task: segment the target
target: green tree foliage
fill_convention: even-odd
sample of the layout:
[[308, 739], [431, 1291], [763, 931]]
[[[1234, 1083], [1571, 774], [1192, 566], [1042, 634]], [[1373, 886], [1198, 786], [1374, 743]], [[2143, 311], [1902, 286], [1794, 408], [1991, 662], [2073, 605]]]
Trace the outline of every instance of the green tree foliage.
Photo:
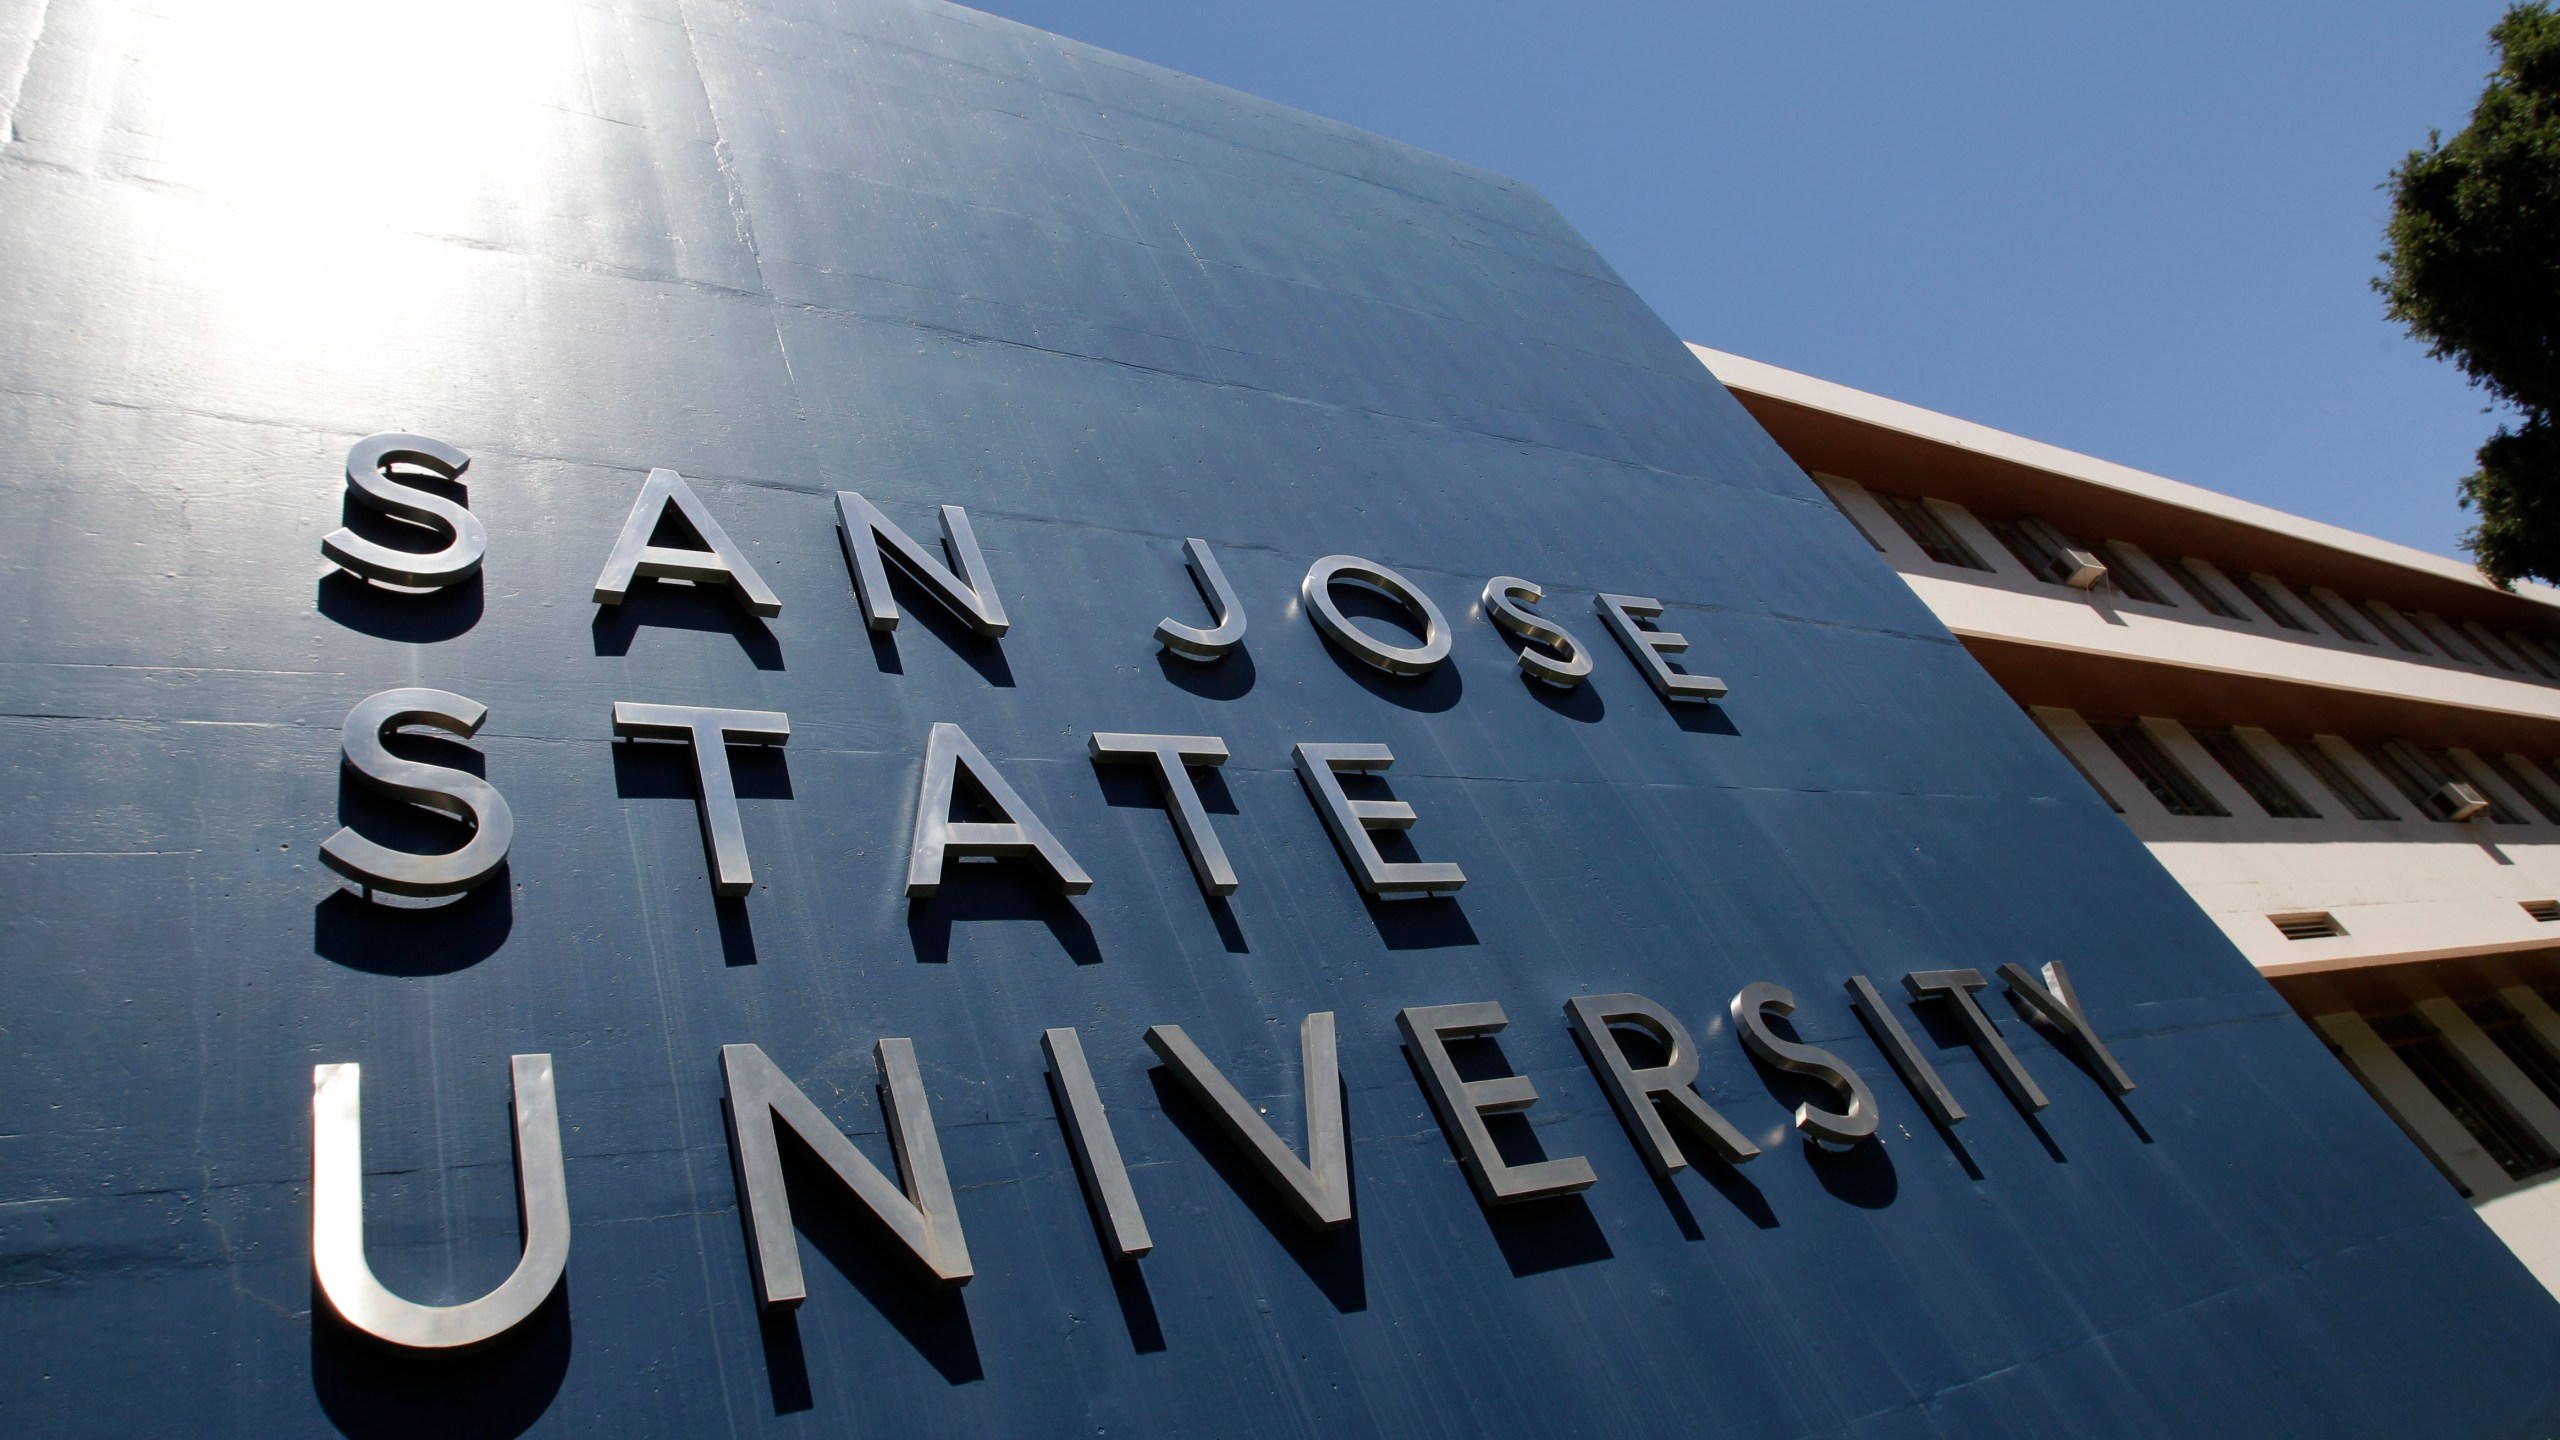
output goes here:
[[2560, 19], [2543, 0], [2512, 7], [2490, 33], [2501, 57], [2467, 127], [2448, 140], [2437, 134], [2393, 171], [2385, 274], [2374, 282], [2395, 318], [2436, 357], [2453, 359], [2472, 381], [2521, 413], [2521, 423], [2503, 427], [2477, 451], [2478, 470], [2461, 483], [2463, 504], [2479, 517], [2464, 539], [2482, 572], [2502, 585], [2527, 576], [2560, 583]]

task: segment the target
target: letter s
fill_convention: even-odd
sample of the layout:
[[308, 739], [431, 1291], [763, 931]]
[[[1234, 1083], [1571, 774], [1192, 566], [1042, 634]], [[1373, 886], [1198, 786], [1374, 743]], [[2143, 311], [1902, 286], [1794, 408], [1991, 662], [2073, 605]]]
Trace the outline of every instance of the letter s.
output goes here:
[[464, 581], [479, 571], [487, 547], [484, 525], [463, 505], [390, 478], [389, 467], [394, 464], [414, 465], [451, 481], [471, 463], [469, 455], [438, 440], [410, 434], [380, 433], [358, 441], [348, 452], [345, 474], [352, 497], [367, 508], [417, 524], [450, 532], [451, 540], [437, 551], [413, 552], [378, 544], [342, 527], [322, 538], [322, 551], [329, 560], [369, 580], [420, 588], [441, 588]]
[[1769, 1029], [1763, 1011], [1785, 1018], [1797, 1007], [1791, 991], [1768, 981], [1745, 986], [1732, 1000], [1730, 1010], [1746, 1048], [1762, 1062], [1780, 1070], [1804, 1076], [1838, 1091], [1848, 1104], [1843, 1112], [1826, 1112], [1808, 1103], [1798, 1106], [1794, 1121], [1803, 1132], [1821, 1141], [1846, 1147], [1873, 1136], [1879, 1119], [1875, 1098], [1863, 1080], [1841, 1058], [1826, 1049], [1781, 1037]]
[[458, 769], [401, 759], [384, 748], [383, 736], [407, 725], [423, 725], [467, 738], [475, 734], [489, 713], [483, 704], [449, 692], [422, 687], [382, 691], [358, 703], [345, 718], [343, 745], [345, 767], [365, 786], [472, 824], [475, 834], [462, 848], [442, 855], [421, 855], [388, 848], [343, 827], [321, 844], [322, 859], [332, 868], [369, 889], [410, 896], [438, 896], [462, 893], [487, 881], [505, 861], [512, 837], [512, 814], [502, 795], [485, 780]]

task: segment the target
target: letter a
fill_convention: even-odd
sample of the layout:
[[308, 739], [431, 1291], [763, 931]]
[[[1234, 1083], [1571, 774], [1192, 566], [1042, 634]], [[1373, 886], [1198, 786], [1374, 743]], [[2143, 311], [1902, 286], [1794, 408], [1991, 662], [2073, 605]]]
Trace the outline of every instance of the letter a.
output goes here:
[[[938, 721], [932, 728], [919, 794], [906, 891], [913, 898], [936, 894], [948, 857], [965, 855], [1032, 856], [1046, 869], [1053, 884], [1064, 894], [1081, 895], [1091, 888], [1091, 879], [957, 724]], [[958, 774], [964, 769], [998, 819], [994, 823], [954, 821], [950, 816]]]
[[[677, 471], [653, 468], [626, 520], [592, 594], [596, 604], [621, 605], [635, 578], [676, 578], [700, 584], [724, 583], [733, 586], [749, 612], [765, 618], [779, 614], [781, 602]], [[655, 546], [649, 542], [671, 504], [704, 544], [702, 549]]]

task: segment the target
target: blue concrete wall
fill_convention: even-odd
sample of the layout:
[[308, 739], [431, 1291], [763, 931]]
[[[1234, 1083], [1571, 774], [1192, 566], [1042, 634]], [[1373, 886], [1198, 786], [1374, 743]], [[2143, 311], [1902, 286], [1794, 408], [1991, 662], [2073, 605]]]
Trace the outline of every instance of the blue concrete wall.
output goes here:
[[[51, 0], [0, 29], [0, 618], [0, 1418], [13, 1433], [1127, 1435], [2472, 1435], [2542, 1433], [2559, 1414], [2560, 1312], [1906, 590], [1561, 217], [1505, 178], [964, 10], [906, 0], [430, 9], [368, 45], [335, 6], [281, 22], [243, 6], [208, 33], [106, 0]], [[794, 1319], [758, 1320], [723, 1130], [718, 1046], [758, 1043], [886, 1165], [870, 1047], [914, 1037], [979, 1272], [963, 1292], [930, 1292], [849, 1203], [797, 1190], [811, 1295]], [[555, 1056], [575, 1233], [564, 1293], [499, 1347], [442, 1363], [369, 1348], [315, 1300], [307, 1254], [310, 1067], [362, 1062], [373, 1264], [412, 1299], [464, 1299], [505, 1275], [517, 1249], [506, 1056]], [[314, 861], [339, 820], [427, 836], [340, 783], [338, 722], [358, 698], [403, 683], [459, 690], [492, 709], [475, 751], [520, 824], [505, 881], [431, 913], [368, 907]], [[2138, 1089], [2121, 1108], [2044, 1037], [1995, 1010], [2056, 1103], [2031, 1126], [1948, 1028], [1924, 1031], [1971, 1117], [1950, 1137], [1928, 1124], [1849, 1013], [1844, 975], [2064, 958]], [[1326, 1240], [1302, 1234], [1154, 1069], [1142, 1028], [1181, 1023], [1295, 1140], [1298, 1018], [1338, 1012], [1359, 1220]], [[1539, 1086], [1535, 1144], [1597, 1168], [1587, 1195], [1507, 1214], [1479, 1209], [1397, 1043], [1400, 1006], [1485, 999], [1509, 1008], [1500, 1055]], [[423, 599], [323, 575], [350, 441], [403, 427], [461, 444], [491, 544], [484, 582]], [[1653, 1183], [1567, 1038], [1564, 998], [1624, 988], [1688, 1016], [1707, 1054], [1701, 1088], [1769, 1153]], [[964, 724], [1096, 878], [1073, 902], [1000, 865], [911, 904], [900, 889], [923, 740], [935, 720]], [[1529, 575], [1587, 644], [1596, 590], [1658, 594], [1730, 697], [1674, 714], [1613, 648], [1569, 699], [1528, 686], [1470, 601], [1491, 573]], [[939, 502], [968, 505], [1017, 625], [1000, 645], [975, 640], [912, 589], [892, 638], [861, 627], [829, 509], [856, 488], [922, 536]], [[611, 743], [615, 699], [782, 709], [793, 745], [739, 764], [758, 889], [715, 904], [682, 758]], [[1365, 905], [1287, 764], [1299, 740], [1385, 741], [1419, 854], [1466, 867], [1456, 901]], [[602, 612], [587, 591], [649, 466], [686, 473], [786, 603], [766, 626], [715, 594], [660, 584]], [[1883, 1140], [1844, 1158], [1809, 1154], [1719, 1014], [1754, 979], [1796, 987], [1800, 1030], [1860, 1064], [1886, 1106]], [[1310, 560], [1344, 550], [1398, 566], [1454, 618], [1455, 659], [1427, 681], [1391, 682], [1329, 652], [1292, 598]], [[1041, 1028], [1080, 1026], [1158, 1244], [1135, 1269], [1105, 1265], [1042, 1077]], [[1236, 754], [1209, 795], [1244, 888], [1204, 903], [1149, 784], [1082, 758], [1092, 729], [1220, 734]], [[1154, 621], [1199, 614], [1179, 548], [1210, 538], [1251, 611], [1247, 653], [1207, 670], [1159, 657]], [[438, 26], [478, 25], [487, 63], [423, 69]], [[330, 147], [401, 123], [450, 127], [439, 150]]]

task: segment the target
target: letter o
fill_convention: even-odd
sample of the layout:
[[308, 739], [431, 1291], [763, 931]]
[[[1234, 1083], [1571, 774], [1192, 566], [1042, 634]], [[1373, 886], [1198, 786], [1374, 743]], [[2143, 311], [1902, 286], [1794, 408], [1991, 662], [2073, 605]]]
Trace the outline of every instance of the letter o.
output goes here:
[[[1429, 597], [1395, 571], [1359, 557], [1336, 554], [1316, 560], [1302, 582], [1302, 596], [1311, 619], [1326, 636], [1360, 660], [1386, 673], [1403, 676], [1421, 675], [1443, 663], [1451, 651], [1450, 625]], [[1352, 623], [1334, 604], [1329, 587], [1338, 582], [1360, 585], [1394, 600], [1419, 622], [1425, 638], [1419, 646], [1393, 646], [1381, 642]]]

